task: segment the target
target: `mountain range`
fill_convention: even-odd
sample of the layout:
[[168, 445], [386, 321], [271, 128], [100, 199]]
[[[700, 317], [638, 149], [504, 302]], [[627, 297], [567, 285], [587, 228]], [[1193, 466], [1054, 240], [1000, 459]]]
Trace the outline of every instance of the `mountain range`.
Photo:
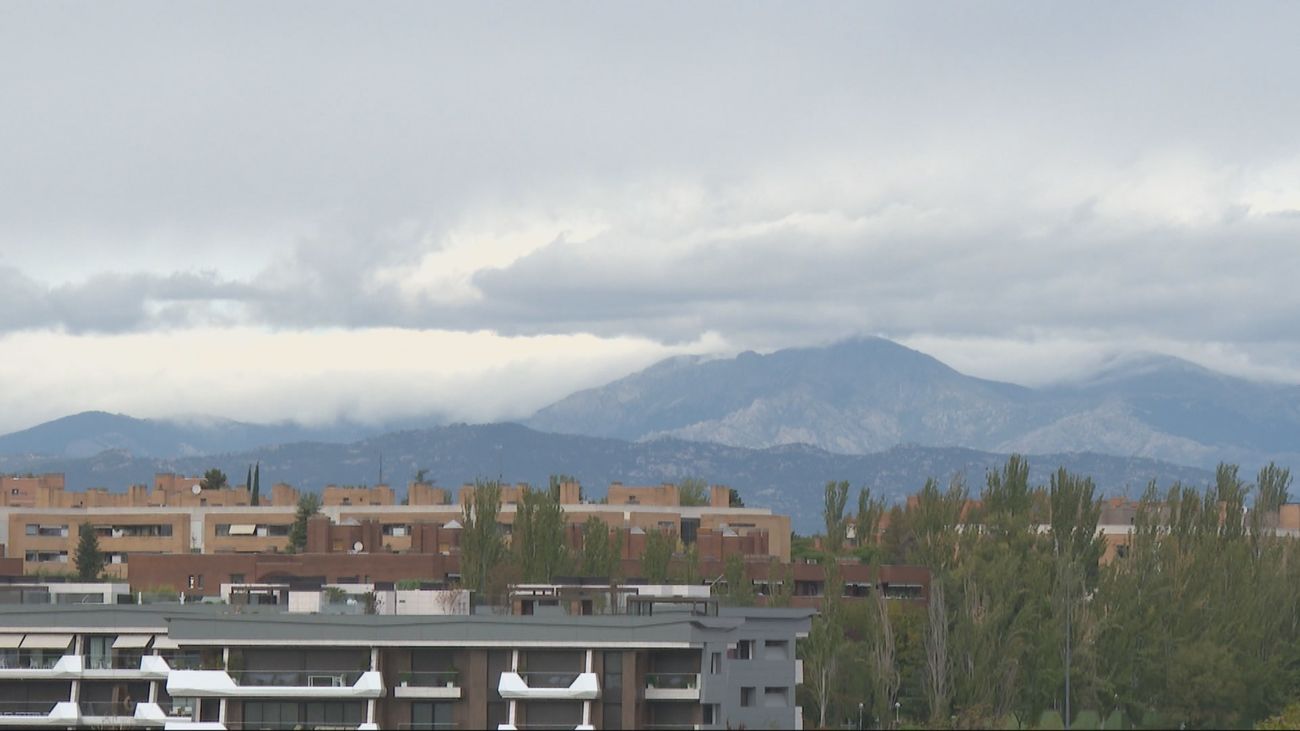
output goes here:
[[422, 467], [446, 486], [485, 476], [544, 483], [550, 473], [574, 474], [599, 495], [610, 481], [645, 484], [693, 476], [738, 487], [755, 503], [790, 512], [804, 528], [814, 521], [822, 483], [845, 478], [896, 498], [916, 490], [925, 478], [964, 474], [973, 484], [1010, 452], [1029, 454], [1039, 480], [1058, 465], [1092, 475], [1106, 494], [1137, 491], [1151, 479], [1204, 483], [1217, 461], [1239, 462], [1248, 474], [1267, 460], [1300, 467], [1300, 387], [1235, 378], [1168, 356], [1140, 355], [1123, 358], [1084, 379], [1037, 389], [964, 375], [930, 356], [883, 339], [860, 338], [824, 347], [741, 354], [733, 358], [674, 357], [603, 386], [573, 393], [518, 424], [444, 426], [438, 417], [377, 425], [302, 426], [291, 422], [264, 426], [212, 418], [142, 419], [94, 411], [73, 415], [0, 437], [0, 472], [64, 471], [71, 486], [120, 488], [149, 480], [154, 471], [199, 472], [216, 465], [237, 479], [253, 461], [261, 461], [264, 477], [312, 489], [328, 484], [373, 484], [383, 478], [401, 485]]
[[[170, 458], [141, 457], [118, 449], [83, 458], [22, 456], [0, 456], [0, 472], [63, 472], [72, 487], [103, 486], [115, 489], [150, 480], [154, 472], [197, 474], [215, 466], [240, 483], [250, 464], [259, 462], [263, 484], [284, 481], [306, 490], [317, 490], [327, 484], [405, 484], [421, 468], [437, 484], [453, 488], [478, 478], [499, 478], [545, 485], [550, 474], [563, 473], [578, 477], [590, 497], [601, 497], [609, 483], [656, 484], [694, 476], [737, 488], [747, 504], [791, 515], [795, 529], [805, 533], [817, 529], [824, 483], [844, 478], [895, 501], [917, 491], [931, 475], [944, 482], [959, 474], [977, 492], [988, 469], [1000, 466], [1006, 456], [966, 449], [902, 446], [866, 456], [837, 454], [806, 445], [786, 445], [759, 450], [669, 438], [641, 442], [540, 432], [515, 424], [461, 425], [394, 432], [347, 444], [308, 442], [270, 446], [238, 453]], [[1212, 478], [1208, 471], [1145, 459], [1080, 453], [1031, 456], [1031, 479], [1045, 483], [1049, 472], [1061, 466], [1093, 477], [1102, 493], [1138, 495], [1149, 480], [1205, 484]]]
[[1253, 467], [1271, 460], [1300, 464], [1300, 386], [1253, 382], [1218, 373], [1180, 359], [1152, 354], [1124, 358], [1084, 380], [1036, 389], [964, 375], [928, 355], [880, 338], [861, 338], [818, 348], [784, 349], [765, 356], [750, 352], [726, 360], [689, 356], [669, 359], [602, 387], [581, 391], [539, 411], [525, 423], [538, 430], [636, 440], [671, 437], [755, 448], [802, 442], [837, 453], [866, 454], [905, 444], [964, 447], [995, 452], [1051, 453], [1085, 451], [1151, 458], [1206, 468], [1225, 460]]

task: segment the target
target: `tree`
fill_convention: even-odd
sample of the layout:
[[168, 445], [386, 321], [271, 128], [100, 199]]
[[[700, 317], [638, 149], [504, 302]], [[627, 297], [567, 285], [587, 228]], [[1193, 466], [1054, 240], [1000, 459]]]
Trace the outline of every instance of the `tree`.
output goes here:
[[735, 488], [729, 488], [728, 501], [728, 506], [732, 508], [741, 508], [745, 507], [744, 502], [739, 493]]
[[78, 579], [84, 582], [97, 581], [103, 572], [105, 565], [105, 558], [100, 548], [95, 530], [89, 522], [82, 522], [79, 528], [79, 540], [75, 555], [75, 562]]
[[707, 505], [709, 500], [707, 484], [704, 480], [696, 478], [688, 478], [683, 480], [678, 484], [679, 494], [679, 505], [684, 506], [700, 506]]
[[592, 514], [582, 526], [582, 542], [581, 571], [584, 576], [604, 577], [612, 580], [616, 578], [621, 561], [621, 534], [616, 532], [611, 540], [609, 527], [597, 517]]
[[250, 502], [252, 506], [260, 506], [260, 460], [254, 468], [252, 482], [252, 490]]
[[885, 512], [883, 498], [873, 498], [869, 487], [862, 487], [859, 492], [857, 510], [855, 521], [856, 538], [859, 546], [868, 545], [874, 541], [879, 529], [880, 522]]
[[1258, 494], [1255, 505], [1256, 511], [1269, 512], [1275, 512], [1289, 500], [1289, 488], [1292, 481], [1290, 469], [1280, 468], [1275, 464], [1271, 462], [1259, 471], [1257, 479]]
[[483, 592], [488, 585], [490, 576], [505, 555], [506, 549], [498, 523], [501, 500], [501, 487], [498, 481], [476, 481], [471, 501], [464, 506], [462, 514], [461, 559], [462, 585], [473, 592]]
[[202, 490], [218, 490], [227, 487], [227, 477], [224, 472], [217, 468], [211, 468], [205, 472], [200, 484]]
[[300, 553], [306, 549], [307, 541], [307, 532], [308, 520], [319, 512], [320, 504], [320, 497], [314, 493], [306, 493], [299, 498], [294, 522], [291, 527], [289, 534], [289, 541], [288, 552], [293, 553]]
[[929, 704], [930, 715], [929, 722], [932, 727], [942, 724], [949, 714], [951, 690], [950, 679], [950, 662], [948, 650], [948, 617], [942, 581], [933, 581], [931, 587], [931, 591], [927, 614], [928, 620], [924, 642], [926, 655], [925, 694]]
[[825, 561], [826, 575], [824, 597], [820, 614], [814, 618], [808, 637], [801, 645], [806, 670], [805, 681], [811, 692], [818, 712], [818, 728], [826, 728], [829, 710], [835, 687], [840, 683], [839, 673], [841, 662], [846, 656], [847, 647], [840, 604], [842, 591], [836, 561], [831, 557]]
[[727, 558], [724, 568], [724, 575], [725, 588], [719, 595], [723, 602], [731, 606], [748, 607], [755, 605], [755, 594], [752, 582], [746, 576], [744, 560], [737, 554], [733, 554]]
[[554, 493], [528, 490], [517, 507], [511, 546], [522, 572], [525, 581], [549, 583], [556, 575], [566, 572], [570, 564], [565, 532], [565, 512], [560, 504], [557, 489]]
[[247, 470], [246, 481], [244, 484], [245, 487], [251, 491], [252, 487], [252, 483], [253, 469], [252, 465], [249, 465]]
[[642, 572], [646, 580], [651, 583], [660, 584], [667, 582], [671, 558], [677, 545], [677, 535], [674, 531], [653, 530], [646, 533], [646, 543], [642, 558]]
[[847, 481], [828, 481], [825, 487], [824, 510], [825, 532], [825, 548], [832, 555], [838, 554], [843, 548], [846, 529], [845, 518], [844, 514], [849, 486]]

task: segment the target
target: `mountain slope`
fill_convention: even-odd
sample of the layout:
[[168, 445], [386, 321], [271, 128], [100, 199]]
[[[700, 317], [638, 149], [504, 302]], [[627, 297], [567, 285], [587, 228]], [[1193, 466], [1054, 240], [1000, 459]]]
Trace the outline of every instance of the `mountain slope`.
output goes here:
[[669, 436], [755, 448], [803, 441], [840, 453], [866, 453], [909, 442], [939, 445], [976, 445], [1018, 434], [1023, 423], [1045, 423], [1047, 415], [1038, 413], [1033, 392], [1022, 387], [965, 376], [929, 356], [880, 338], [848, 340], [825, 348], [786, 349], [765, 356], [746, 352], [732, 359], [673, 358], [603, 387], [580, 392], [541, 410], [525, 423], [541, 430], [635, 439]]
[[348, 441], [363, 437], [373, 431], [356, 425], [343, 424], [326, 428], [310, 428], [291, 423], [260, 425], [206, 417], [187, 419], [143, 419], [97, 411], [89, 411], [53, 420], [28, 429], [0, 436], [0, 454], [13, 455], [25, 454], [70, 457], [87, 457], [109, 450], [120, 450], [144, 457], [170, 457], [246, 450], [265, 445], [305, 440]]
[[[421, 468], [441, 486], [454, 487], [480, 477], [545, 484], [550, 473], [566, 473], [579, 477], [589, 498], [600, 497], [611, 480], [632, 484], [656, 484], [694, 476], [738, 488], [747, 504], [792, 515], [795, 529], [806, 534], [818, 528], [824, 482], [846, 478], [897, 501], [919, 489], [928, 475], [944, 480], [962, 473], [973, 490], [978, 490], [986, 470], [1001, 465], [1005, 456], [972, 450], [902, 447], [867, 455], [840, 455], [800, 444], [758, 450], [670, 439], [639, 442], [538, 432], [515, 424], [492, 424], [396, 432], [349, 444], [297, 443], [224, 455], [155, 460], [112, 450], [89, 458], [0, 457], [0, 472], [63, 472], [73, 490], [97, 485], [120, 491], [132, 483], [147, 483], [158, 470], [196, 474], [215, 466], [232, 475], [242, 475], [248, 464], [259, 460], [264, 485], [281, 480], [306, 490], [318, 490], [326, 484], [374, 484], [379, 481], [381, 459], [385, 481], [402, 486]], [[1030, 456], [1032, 480], [1042, 483], [1058, 465], [1093, 476], [1103, 494], [1138, 494], [1151, 478], [1164, 486], [1175, 480], [1204, 485], [1212, 478], [1207, 471], [1140, 459], [1090, 454]]]
[[673, 358], [600, 388], [579, 392], [537, 412], [526, 424], [547, 431], [633, 439], [672, 437], [756, 448], [803, 442], [834, 452], [861, 454], [905, 444], [966, 447], [999, 452], [1104, 452], [1206, 466], [1228, 459], [1250, 467], [1271, 460], [1300, 466], [1300, 387], [1252, 382], [1214, 372], [1169, 356], [1138, 355], [1122, 359], [1084, 381], [1043, 389], [1032, 389], [965, 376], [933, 358], [880, 338], [848, 340], [828, 347], [783, 350], [767, 355], [746, 353], [731, 359]]

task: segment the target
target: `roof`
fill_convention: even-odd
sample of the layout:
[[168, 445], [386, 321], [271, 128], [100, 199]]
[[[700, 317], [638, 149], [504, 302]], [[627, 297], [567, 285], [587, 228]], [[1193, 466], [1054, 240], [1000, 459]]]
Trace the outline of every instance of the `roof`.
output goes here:
[[794, 621], [799, 632], [814, 612], [804, 609], [725, 608], [721, 616], [702, 616], [680, 611], [646, 616], [624, 615], [537, 615], [525, 616], [488, 614], [440, 616], [288, 614], [216, 604], [156, 604], [152, 605], [17, 605], [0, 607], [0, 632], [163, 632], [182, 645], [266, 644], [271, 645], [364, 645], [548, 646], [563, 645], [625, 647], [686, 647], [727, 636], [751, 619]]

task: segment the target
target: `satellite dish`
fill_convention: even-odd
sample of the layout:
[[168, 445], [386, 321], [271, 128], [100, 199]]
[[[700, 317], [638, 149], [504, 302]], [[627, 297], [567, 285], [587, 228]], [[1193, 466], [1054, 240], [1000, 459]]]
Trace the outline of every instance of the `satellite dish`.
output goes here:
[[202, 490], [201, 484], [197, 484], [192, 485], [191, 490], [192, 494], [198, 495]]
[[354, 552], [358, 552], [362, 551], [363, 547], [363, 543], [360, 541], [358, 541], [353, 544], [353, 548]]

